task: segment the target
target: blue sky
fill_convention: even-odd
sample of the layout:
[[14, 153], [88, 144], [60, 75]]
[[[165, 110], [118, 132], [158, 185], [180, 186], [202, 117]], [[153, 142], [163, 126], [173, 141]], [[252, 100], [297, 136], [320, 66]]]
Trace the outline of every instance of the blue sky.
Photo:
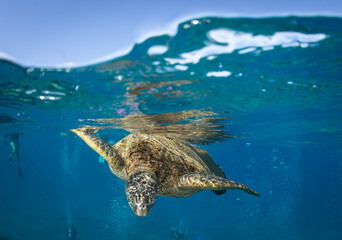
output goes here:
[[195, 1], [185, 0], [158, 1], [154, 0], [125, 0], [117, 1], [61, 0], [57, 1], [45, 0], [0, 0], [0, 55], [9, 55], [22, 64], [32, 66], [54, 66], [70, 62], [76, 65], [84, 64], [119, 55], [129, 51], [135, 42], [143, 40], [148, 35], [159, 32], [169, 32], [179, 22], [192, 16], [217, 15], [223, 16], [230, 15], [257, 16], [264, 15], [305, 14], [342, 15], [342, 1], [332, 0], [319, 1], [315, 0], [290, 0], [286, 1], [264, 0], [231, 1], [227, 0], [199, 0]]

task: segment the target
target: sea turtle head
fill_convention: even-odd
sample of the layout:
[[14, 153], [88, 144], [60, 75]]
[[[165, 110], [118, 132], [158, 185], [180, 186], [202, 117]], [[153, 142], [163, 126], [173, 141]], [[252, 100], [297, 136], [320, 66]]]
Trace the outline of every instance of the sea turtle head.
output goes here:
[[126, 183], [126, 194], [129, 205], [137, 216], [145, 216], [149, 213], [153, 206], [156, 198], [157, 192], [157, 180], [156, 175], [151, 172], [145, 171], [137, 171], [131, 174], [130, 174]]

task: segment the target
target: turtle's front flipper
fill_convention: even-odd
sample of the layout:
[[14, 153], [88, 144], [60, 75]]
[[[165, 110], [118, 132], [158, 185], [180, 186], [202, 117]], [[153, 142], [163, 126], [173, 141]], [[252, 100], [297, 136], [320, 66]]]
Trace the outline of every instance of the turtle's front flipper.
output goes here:
[[124, 164], [121, 160], [116, 151], [112, 146], [100, 138], [94, 135], [98, 130], [98, 128], [92, 129], [84, 128], [81, 128], [77, 129], [72, 129], [71, 131], [78, 135], [79, 137], [85, 141], [88, 145], [105, 159], [108, 163], [113, 171], [118, 172], [116, 171], [121, 171], [124, 165]]
[[189, 173], [182, 176], [177, 182], [177, 188], [181, 191], [191, 191], [195, 189], [200, 190], [215, 190], [238, 189], [242, 190], [252, 195], [256, 196], [260, 196], [258, 193], [247, 186], [237, 182], [226, 179], [222, 177], [217, 176], [204, 173], [195, 172], [193, 173]]

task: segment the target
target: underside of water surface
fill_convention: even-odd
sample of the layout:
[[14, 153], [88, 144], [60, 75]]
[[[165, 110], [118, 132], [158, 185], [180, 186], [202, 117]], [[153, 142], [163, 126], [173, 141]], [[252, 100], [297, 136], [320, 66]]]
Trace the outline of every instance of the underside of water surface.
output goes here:
[[[204, 17], [180, 23], [176, 34], [151, 37], [135, 45], [130, 52], [109, 61], [86, 66], [46, 68], [23, 66], [5, 59], [0, 60], [0, 153], [0, 239], [67, 239], [68, 230], [72, 231], [73, 239], [319, 239], [342, 239], [342, 211], [342, 90], [341, 80], [342, 66], [342, 19], [333, 17], [300, 17], [236, 18]], [[162, 134], [206, 149], [215, 162], [220, 165], [227, 178], [247, 184], [261, 194], [260, 199], [232, 189], [220, 196], [206, 190], [188, 198], [157, 197], [156, 203], [150, 214], [144, 218], [137, 217], [129, 207], [125, 194], [125, 183], [113, 175], [104, 161], [90, 148], [69, 130], [80, 127], [101, 128], [97, 135], [112, 144], [131, 134]], [[14, 143], [17, 152], [12, 154]]]

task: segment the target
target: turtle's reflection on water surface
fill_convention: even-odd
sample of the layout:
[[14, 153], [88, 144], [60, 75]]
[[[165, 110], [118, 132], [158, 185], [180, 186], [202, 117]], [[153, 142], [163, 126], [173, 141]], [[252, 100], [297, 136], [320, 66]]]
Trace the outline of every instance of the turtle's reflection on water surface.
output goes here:
[[167, 113], [148, 115], [140, 114], [119, 118], [91, 119], [81, 120], [85, 128], [110, 129], [123, 129], [136, 134], [161, 135], [185, 141], [189, 143], [198, 144], [209, 144], [216, 141], [222, 141], [232, 136], [227, 133], [224, 123], [228, 118], [227, 116], [220, 116], [219, 114], [209, 111], [193, 110], [195, 111], [183, 111], [175, 113]]

